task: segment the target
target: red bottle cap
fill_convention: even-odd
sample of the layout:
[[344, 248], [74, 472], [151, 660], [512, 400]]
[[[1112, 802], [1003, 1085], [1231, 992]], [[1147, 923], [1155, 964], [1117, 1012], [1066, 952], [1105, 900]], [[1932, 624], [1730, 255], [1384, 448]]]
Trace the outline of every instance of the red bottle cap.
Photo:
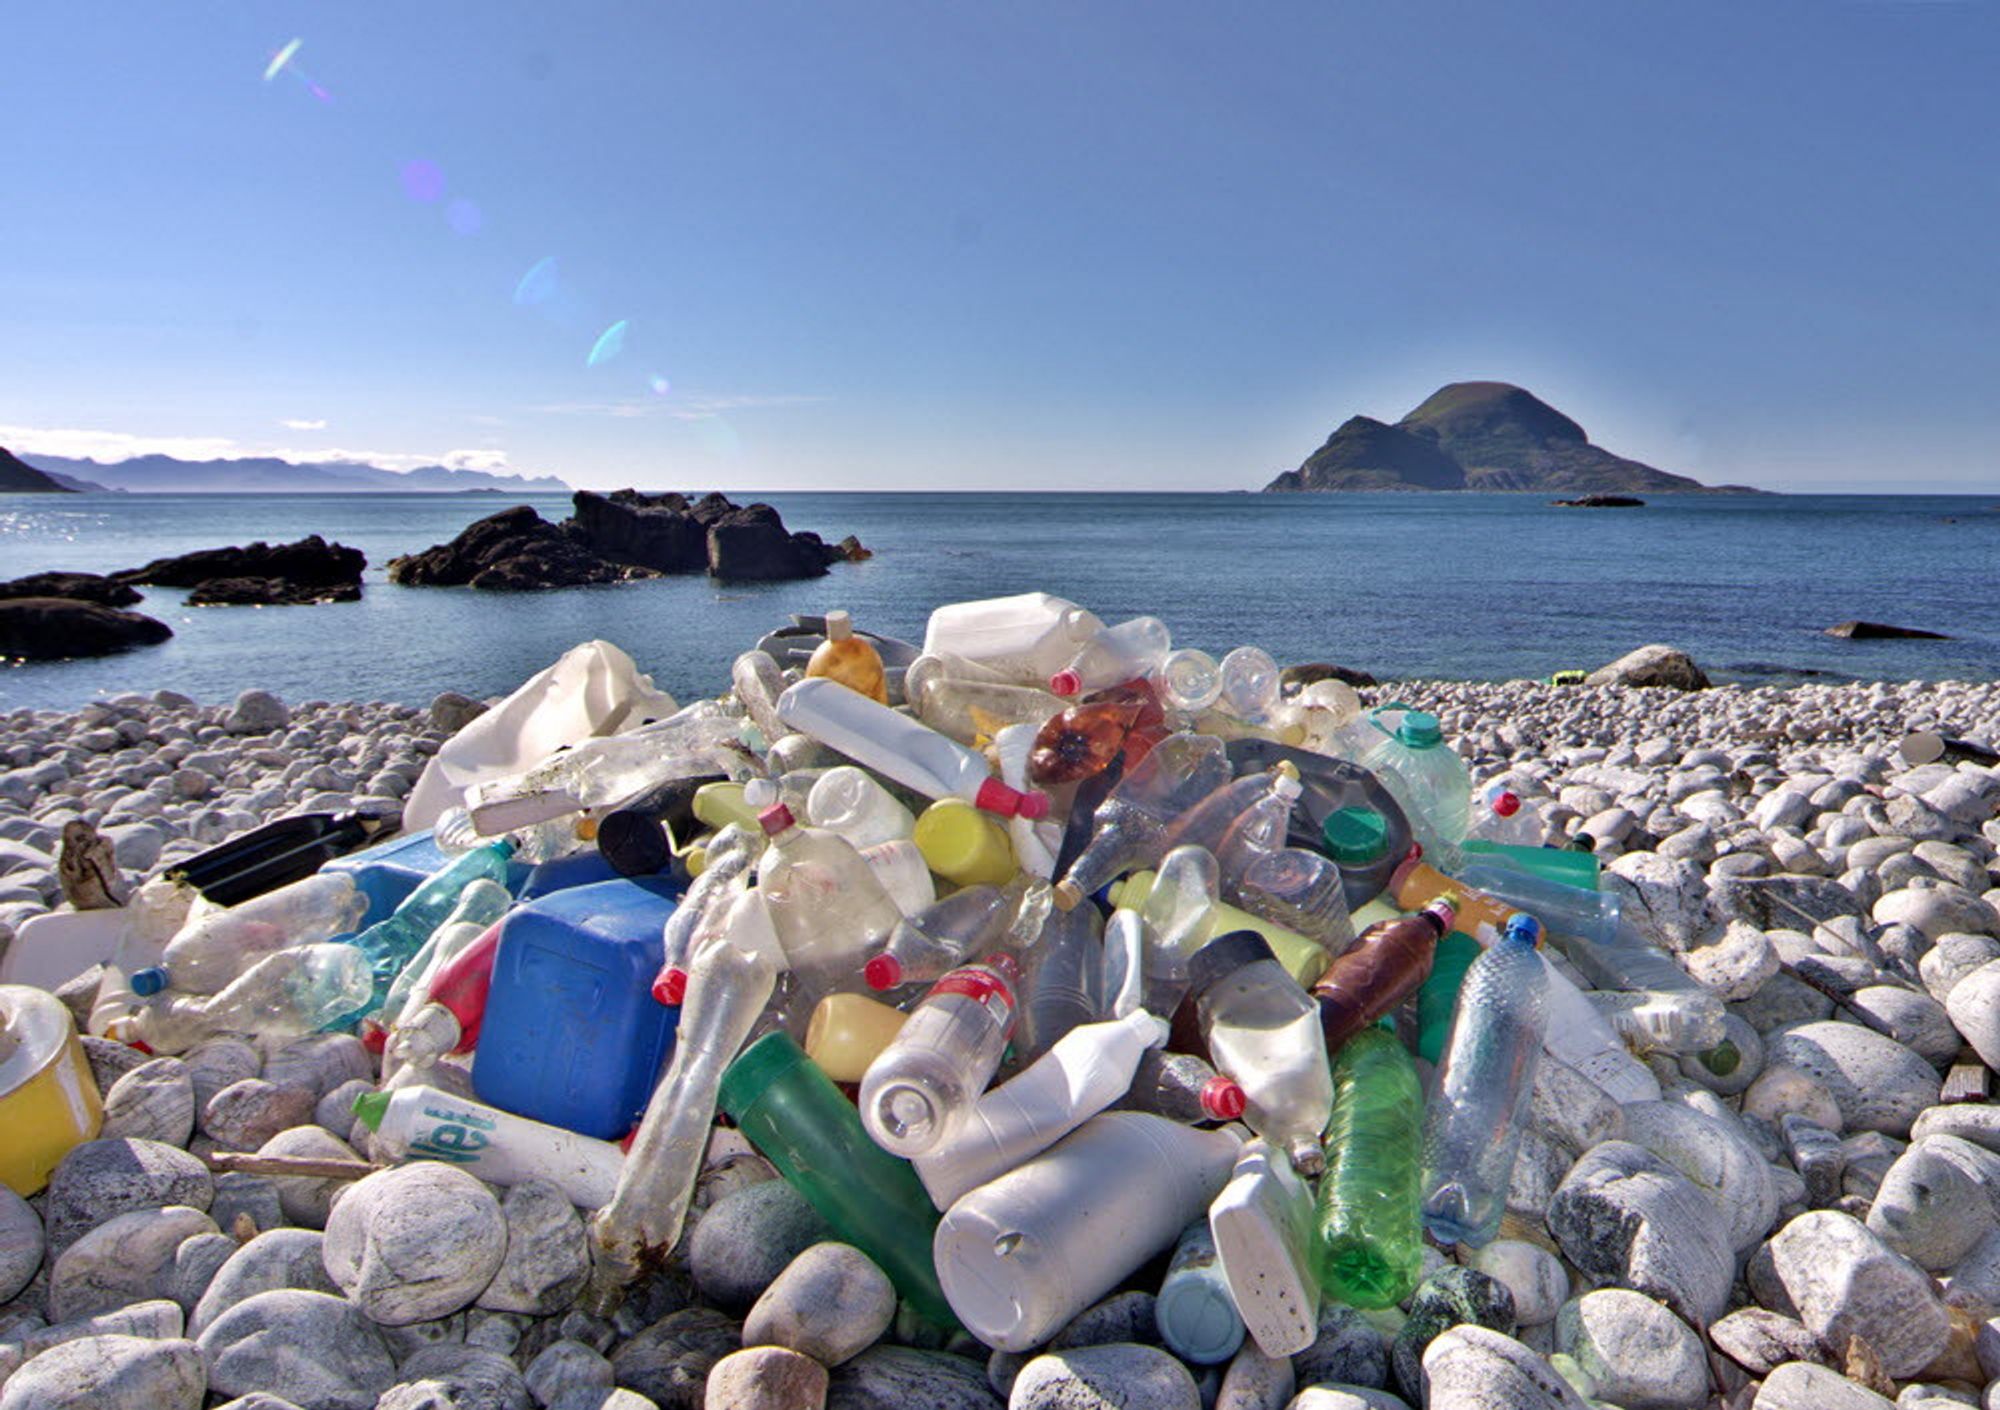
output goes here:
[[656, 978], [652, 987], [652, 997], [663, 1006], [678, 1006], [683, 1003], [688, 983], [688, 971], [678, 966], [671, 966], [663, 970]]
[[1205, 1084], [1200, 1094], [1200, 1104], [1211, 1119], [1228, 1121], [1238, 1119], [1247, 1107], [1246, 1093], [1234, 1079], [1218, 1074]]
[[359, 1036], [364, 1047], [371, 1054], [380, 1055], [385, 1051], [388, 1037], [387, 1031], [377, 1020], [367, 1019], [360, 1025]]
[[1041, 818], [1048, 813], [1050, 804], [1047, 795], [1035, 792], [1023, 792], [1012, 788], [996, 778], [989, 778], [981, 782], [973, 801], [976, 807], [1006, 817], [1018, 816], [1032, 820]]
[[865, 963], [863, 972], [865, 981], [871, 989], [879, 992], [895, 988], [901, 982], [903, 966], [895, 956], [885, 953], [877, 953]]
[[1502, 790], [1491, 798], [1490, 803], [1492, 812], [1501, 818], [1510, 817], [1520, 810], [1521, 801], [1517, 794], [1507, 790]]
[[787, 805], [780, 802], [771, 805], [758, 814], [758, 822], [766, 836], [773, 836], [785, 831], [795, 825], [795, 817]]
[[1074, 696], [1081, 691], [1082, 683], [1080, 675], [1074, 670], [1065, 669], [1056, 673], [1050, 678], [1049, 687], [1051, 693], [1064, 697]]

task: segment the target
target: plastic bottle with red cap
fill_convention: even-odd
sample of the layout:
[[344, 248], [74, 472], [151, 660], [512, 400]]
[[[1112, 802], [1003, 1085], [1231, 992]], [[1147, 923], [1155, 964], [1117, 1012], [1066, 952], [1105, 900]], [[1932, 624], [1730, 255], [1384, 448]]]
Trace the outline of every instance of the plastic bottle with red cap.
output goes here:
[[872, 1138], [888, 1152], [911, 1159], [937, 1148], [954, 1134], [997, 1071], [1016, 1022], [1018, 968], [1010, 955], [1002, 954], [980, 963], [962, 966], [941, 977], [914, 1009], [894, 1041], [872, 1062], [861, 1084], [859, 1104], [863, 1122]]
[[1063, 668], [1050, 676], [1049, 689], [1058, 696], [1069, 697], [1154, 675], [1172, 650], [1171, 633], [1158, 617], [1138, 616], [1103, 629], [1077, 652]]
[[1013, 886], [974, 885], [962, 888], [922, 911], [899, 921], [884, 947], [865, 961], [862, 976], [870, 989], [881, 992], [909, 984], [935, 981], [973, 954], [989, 954], [1001, 945], [1019, 908], [1024, 888]]
[[1067, 910], [1127, 870], [1153, 865], [1170, 848], [1169, 829], [1179, 817], [1230, 780], [1232, 772], [1220, 740], [1211, 736], [1184, 733], [1167, 736], [1125, 774], [1095, 811], [1090, 839], [1056, 886], [1056, 905]]
[[1254, 931], [1236, 931], [1209, 942], [1190, 960], [1190, 992], [1204, 1042], [1218, 1068], [1236, 1080], [1248, 1098], [1245, 1120], [1254, 1132], [1281, 1150], [1304, 1175], [1317, 1175], [1323, 1166], [1319, 1142], [1330, 1112], [1333, 1097], [1326, 1042], [1315, 1001], [1275, 959], [1267, 942]]
[[398, 1064], [426, 1068], [448, 1054], [470, 1052], [478, 1043], [503, 922], [495, 921], [468, 946], [445, 963], [431, 981], [426, 1001], [401, 1017], [387, 1037], [387, 1054]]
[[1540, 848], [1546, 839], [1547, 828], [1538, 808], [1502, 783], [1495, 782], [1482, 789], [1473, 801], [1471, 818], [1466, 834], [1467, 838], [1497, 844]]
[[901, 920], [901, 914], [866, 859], [842, 837], [822, 829], [800, 826], [784, 804], [772, 802], [758, 816], [769, 844], [758, 864], [758, 887], [798, 985], [816, 1000], [818, 994], [852, 979], [867, 956], [881, 947]]

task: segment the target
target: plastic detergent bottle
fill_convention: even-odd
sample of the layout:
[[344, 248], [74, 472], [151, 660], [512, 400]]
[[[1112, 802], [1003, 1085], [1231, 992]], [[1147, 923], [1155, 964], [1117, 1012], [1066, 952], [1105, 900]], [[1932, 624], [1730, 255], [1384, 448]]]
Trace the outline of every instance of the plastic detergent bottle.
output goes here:
[[1001, 820], [957, 798], [944, 798], [932, 803], [916, 820], [911, 836], [932, 872], [959, 886], [1001, 885], [1010, 881], [1019, 873], [1008, 832]]
[[830, 1078], [838, 1083], [858, 1084], [875, 1058], [891, 1043], [909, 1018], [907, 1014], [878, 1000], [858, 994], [836, 992], [821, 999], [810, 1015], [805, 1040], [805, 1051]]
[[935, 1149], [952, 1136], [995, 1074], [1014, 1027], [1017, 1004], [1013, 982], [1018, 974], [1011, 956], [998, 955], [989, 962], [962, 966], [939, 979], [911, 1013], [909, 1020], [869, 1068], [862, 1081], [859, 1106], [864, 1125], [877, 1144], [893, 1154], [912, 1158]]
[[1311, 990], [1318, 1003], [1328, 1051], [1334, 1052], [1364, 1029], [1392, 1011], [1419, 988], [1430, 972], [1439, 940], [1454, 928], [1455, 898], [1446, 895], [1423, 911], [1370, 925], [1348, 950], [1334, 959]]
[[1424, 1101], [1413, 1063], [1393, 1034], [1374, 1026], [1359, 1032], [1336, 1052], [1333, 1064], [1335, 1099], [1325, 1144], [1326, 1172], [1319, 1185], [1315, 1229], [1319, 1282], [1327, 1296], [1361, 1309], [1385, 1308], [1400, 1302], [1414, 1290], [1421, 1276], [1423, 1247], [1419, 1218], [1421, 1129]]
[[1065, 666], [1049, 678], [1049, 690], [1056, 695], [1070, 697], [1153, 675], [1172, 650], [1171, 635], [1166, 625], [1154, 616], [1138, 616], [1106, 628], [1084, 644]]
[[1310, 1347], [1317, 1338], [1321, 1292], [1313, 1257], [1313, 1196], [1282, 1151], [1261, 1140], [1244, 1147], [1228, 1184], [1209, 1209], [1209, 1227], [1232, 1300], [1258, 1349], [1273, 1359], [1291, 1355]]
[[557, 1184], [578, 1208], [596, 1210], [609, 1202], [624, 1168], [624, 1154], [617, 1145], [536, 1122], [422, 1084], [366, 1093], [356, 1098], [353, 1113], [375, 1133], [382, 1152], [393, 1160], [420, 1159], [459, 1165], [486, 1182], [507, 1186], [538, 1178]]
[[1210, 940], [1190, 961], [1190, 988], [1203, 1038], [1218, 1068], [1236, 1080], [1247, 1096], [1245, 1123], [1260, 1136], [1278, 1146], [1306, 1175], [1317, 1175], [1321, 1167], [1320, 1139], [1329, 1115], [1333, 1095], [1326, 1045], [1315, 1000], [1278, 964], [1262, 936], [1244, 930]]
[[1056, 888], [1057, 906], [1068, 910], [1124, 871], [1156, 863], [1169, 848], [1168, 829], [1187, 810], [1230, 780], [1230, 769], [1220, 741], [1206, 735], [1178, 734], [1167, 737], [1126, 773], [1095, 811], [1090, 841], [1070, 865]]
[[1461, 990], [1458, 1010], [1426, 1108], [1423, 1135], [1423, 1221], [1439, 1242], [1482, 1247], [1497, 1234], [1542, 1051], [1548, 1013], [1544, 1001], [1548, 973], [1536, 948], [1541, 932], [1533, 917], [1519, 916], [1511, 920], [1499, 943], [1472, 963]]
[[1155, 1318], [1162, 1341], [1176, 1356], [1198, 1365], [1217, 1365], [1232, 1358], [1244, 1340], [1245, 1328], [1218, 1259], [1208, 1223], [1204, 1220], [1190, 1225], [1178, 1240], [1155, 1303]]
[[793, 971], [803, 984], [823, 990], [839, 985], [858, 973], [865, 957], [885, 942], [902, 916], [867, 862], [845, 839], [827, 830], [798, 826], [790, 809], [778, 802], [766, 807], [759, 820], [770, 845], [758, 863], [758, 885]]
[[347, 873], [319, 873], [226, 908], [204, 907], [166, 943], [159, 965], [136, 970], [128, 977], [133, 994], [145, 997], [170, 987], [185, 994], [211, 994], [219, 991], [262, 956], [293, 945], [323, 942], [354, 930], [369, 906]]
[[825, 613], [825, 638], [812, 652], [805, 670], [806, 677], [832, 680], [884, 705], [888, 703], [886, 675], [882, 659], [873, 645], [853, 632], [851, 617], [847, 610], [837, 609]]
[[1029, 593], [1016, 596], [942, 605], [930, 615], [923, 646], [926, 655], [951, 655], [970, 660], [1016, 683], [1042, 685], [1105, 627], [1095, 615], [1065, 600], [1045, 593]]
[[[1444, 741], [1439, 722], [1435, 715], [1395, 705], [1378, 707], [1369, 714], [1385, 735], [1361, 761], [1397, 798], [1427, 856], [1448, 869], [1455, 864], [1470, 821], [1470, 778], [1464, 762]], [[1402, 716], [1393, 733], [1379, 722], [1384, 711], [1401, 709]]]
[[939, 1281], [961, 1323], [978, 1339], [1000, 1350], [1021, 1351], [1040, 1345], [1083, 1309], [1109, 1293], [1148, 1259], [1170, 1247], [1188, 1224], [1200, 1217], [1227, 1180], [1242, 1139], [1227, 1127], [1209, 1132], [1138, 1112], [1108, 1112], [1093, 1118], [1052, 1148], [957, 1200], [938, 1225], [933, 1251]]
[[779, 700], [779, 713], [788, 723], [866, 767], [930, 798], [958, 797], [1000, 815], [1042, 816], [1049, 806], [1045, 795], [1015, 791], [992, 775], [983, 756], [927, 726], [828, 680], [805, 679], [790, 687]]
[[374, 992], [368, 957], [352, 944], [328, 943], [292, 947], [263, 957], [216, 995], [196, 997], [163, 992], [127, 1018], [114, 1021], [106, 1035], [124, 1043], [141, 1042], [157, 1054], [179, 1054], [220, 1033], [248, 1032], [273, 1042], [303, 1036], [359, 1012]]
[[895, 989], [906, 983], [935, 981], [975, 954], [985, 954], [1002, 945], [1021, 901], [1020, 888], [976, 884], [957, 891], [913, 916], [900, 919], [883, 948], [868, 958], [861, 970], [869, 988], [878, 992]]
[[811, 824], [836, 833], [858, 848], [911, 836], [916, 819], [911, 811], [866, 771], [847, 764], [830, 769], [817, 777], [808, 796], [805, 815]]

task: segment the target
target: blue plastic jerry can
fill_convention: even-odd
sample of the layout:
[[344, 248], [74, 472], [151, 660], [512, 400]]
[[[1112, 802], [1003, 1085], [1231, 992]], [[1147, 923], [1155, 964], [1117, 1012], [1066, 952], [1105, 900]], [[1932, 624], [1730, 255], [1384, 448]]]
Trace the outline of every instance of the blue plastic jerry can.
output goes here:
[[678, 887], [663, 877], [615, 880], [563, 889], [517, 908], [503, 921], [473, 1071], [473, 1090], [483, 1100], [515, 1114], [605, 1140], [624, 1138], [642, 1115], [671, 1046], [680, 1011], [654, 1001], [650, 988], [663, 959], [663, 929], [678, 900]]
[[517, 895], [522, 902], [539, 900], [558, 891], [615, 879], [621, 876], [594, 846], [568, 856], [538, 864], [532, 870]]
[[[388, 917], [421, 883], [454, 860], [438, 847], [430, 830], [399, 836], [324, 864], [320, 871], [350, 873], [358, 891], [368, 900], [368, 910], [356, 928], [357, 933]], [[517, 862], [509, 865], [506, 885], [518, 895], [533, 869]]]

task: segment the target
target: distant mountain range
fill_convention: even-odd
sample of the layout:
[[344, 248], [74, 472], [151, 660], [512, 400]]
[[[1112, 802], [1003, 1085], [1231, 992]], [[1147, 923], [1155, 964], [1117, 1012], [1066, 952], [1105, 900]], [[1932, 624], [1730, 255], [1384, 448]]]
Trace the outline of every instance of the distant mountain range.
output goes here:
[[71, 488], [16, 457], [4, 447], [0, 447], [0, 493], [61, 493]]
[[1349, 418], [1297, 469], [1280, 474], [1265, 491], [1526, 491], [1563, 494], [1712, 492], [1763, 493], [1744, 486], [1711, 486], [1619, 456], [1590, 443], [1581, 426], [1520, 387], [1500, 382], [1464, 382], [1445, 385], [1393, 426], [1363, 415]]
[[[60, 488], [91, 492], [168, 493], [346, 493], [498, 491], [517, 493], [570, 493], [570, 486], [554, 476], [521, 476], [427, 465], [405, 472], [352, 462], [296, 464], [272, 458], [254, 458], [189, 461], [155, 454], [106, 464], [91, 460], [36, 454], [25, 457], [22, 468], [44, 472]], [[4, 466], [0, 464], [0, 489], [5, 489]]]

